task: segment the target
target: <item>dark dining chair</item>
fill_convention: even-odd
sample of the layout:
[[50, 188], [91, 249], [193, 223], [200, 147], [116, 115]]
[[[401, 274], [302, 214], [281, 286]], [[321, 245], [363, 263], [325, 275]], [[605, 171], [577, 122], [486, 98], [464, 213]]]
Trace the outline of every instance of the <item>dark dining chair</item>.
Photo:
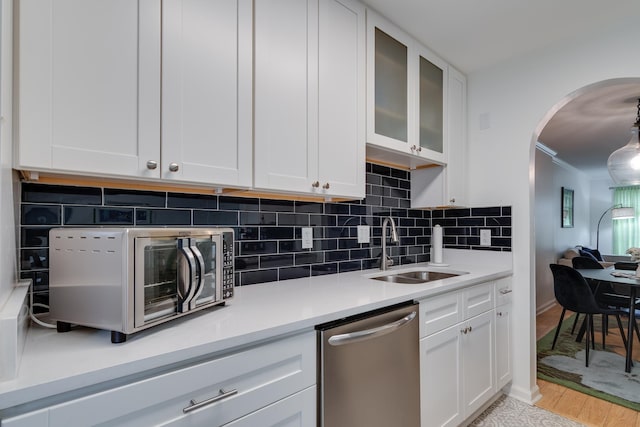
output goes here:
[[[593, 314], [610, 315], [615, 315], [623, 342], [626, 348], [626, 337], [621, 323], [620, 315], [625, 314], [622, 310], [604, 307], [598, 304], [590, 287], [585, 278], [577, 271], [573, 268], [568, 266], [556, 264], [550, 264], [550, 268], [552, 272], [554, 280], [554, 293], [557, 300], [563, 308], [556, 330], [552, 346], [552, 350], [555, 346], [566, 310], [586, 314], [586, 349], [585, 366], [589, 367], [589, 354], [593, 332]], [[605, 335], [603, 330], [603, 348], [605, 343]]]
[[[628, 309], [630, 301], [630, 296], [616, 292], [609, 282], [594, 281], [590, 282], [597, 302], [601, 305], [621, 310], [628, 314]], [[572, 258], [573, 269], [605, 269], [598, 261], [591, 258], [582, 256]], [[605, 315], [603, 319], [604, 324], [603, 328], [606, 332], [608, 329], [608, 322]], [[636, 323], [634, 327], [637, 336], [640, 341], [640, 330]], [[571, 332], [573, 334], [577, 323], [578, 315], [577, 313]], [[636, 304], [640, 301], [636, 300]]]

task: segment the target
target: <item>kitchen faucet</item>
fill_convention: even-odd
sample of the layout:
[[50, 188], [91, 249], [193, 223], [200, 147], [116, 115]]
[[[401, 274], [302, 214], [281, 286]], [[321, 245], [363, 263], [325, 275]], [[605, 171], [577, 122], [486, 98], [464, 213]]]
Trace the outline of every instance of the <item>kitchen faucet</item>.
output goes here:
[[397, 243], [399, 241], [395, 225], [393, 218], [389, 216], [385, 218], [382, 224], [382, 251], [380, 261], [380, 270], [387, 270], [387, 268], [393, 265], [393, 261], [391, 257], [387, 256], [386, 249], [386, 243], [387, 233], [386, 235], [387, 226], [390, 222], [391, 228], [391, 239], [393, 243]]

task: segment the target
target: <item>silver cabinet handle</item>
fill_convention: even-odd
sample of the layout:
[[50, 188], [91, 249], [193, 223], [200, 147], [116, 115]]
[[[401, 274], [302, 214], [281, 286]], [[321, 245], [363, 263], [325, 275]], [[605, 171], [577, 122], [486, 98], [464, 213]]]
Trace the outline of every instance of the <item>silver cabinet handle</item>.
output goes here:
[[148, 170], [154, 170], [157, 168], [158, 164], [157, 162], [153, 160], [149, 160], [146, 165]]
[[238, 393], [237, 389], [233, 389], [229, 391], [225, 391], [221, 388], [218, 392], [222, 393], [217, 396], [210, 398], [200, 402], [196, 402], [194, 399], [190, 400], [190, 405], [184, 408], [183, 409], [183, 413], [187, 413], [200, 408], [219, 401], [226, 398], [234, 395]]
[[415, 318], [416, 313], [415, 311], [398, 320], [391, 323], [374, 328], [365, 330], [331, 336], [328, 341], [329, 345], [337, 346], [361, 341], [385, 335], [398, 329]]
[[179, 169], [179, 165], [176, 163], [170, 163], [169, 166], [169, 171], [173, 172], [177, 172]]
[[463, 328], [465, 329], [461, 329], [460, 332], [464, 334], [467, 334], [468, 332], [468, 328]]
[[503, 315], [503, 313], [501, 312], [497, 312], [497, 316], [502, 317]]
[[451, 198], [449, 202], [451, 203], [455, 203], [455, 198]]
[[318, 188], [320, 184], [319, 181], [316, 181], [312, 183], [311, 186], [315, 188]]
[[328, 182], [321, 187], [326, 190], [330, 188], [330, 184]]
[[505, 295], [512, 292], [512, 289], [504, 288], [506, 289], [500, 289], [500, 291], [499, 292], [504, 295]]

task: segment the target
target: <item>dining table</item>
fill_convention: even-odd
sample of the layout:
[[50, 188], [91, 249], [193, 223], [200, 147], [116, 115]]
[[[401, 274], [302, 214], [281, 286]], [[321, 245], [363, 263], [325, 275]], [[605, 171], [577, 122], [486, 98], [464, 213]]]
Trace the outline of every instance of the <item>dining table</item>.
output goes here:
[[632, 356], [634, 327], [636, 320], [636, 300], [638, 292], [640, 288], [640, 278], [636, 277], [636, 272], [632, 270], [617, 270], [612, 267], [601, 269], [576, 269], [585, 279], [603, 282], [610, 282], [614, 288], [629, 296], [629, 307], [627, 341], [625, 368], [625, 372], [630, 372], [632, 365]]

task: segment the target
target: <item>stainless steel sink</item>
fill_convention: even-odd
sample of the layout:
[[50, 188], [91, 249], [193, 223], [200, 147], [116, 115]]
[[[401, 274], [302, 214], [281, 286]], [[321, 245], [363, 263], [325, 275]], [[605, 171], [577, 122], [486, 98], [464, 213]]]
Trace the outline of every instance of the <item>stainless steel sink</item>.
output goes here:
[[419, 270], [419, 271], [400, 272], [391, 274], [388, 274], [376, 277], [372, 277], [372, 279], [394, 283], [408, 284], [413, 283], [424, 283], [436, 280], [444, 279], [461, 275], [467, 273], [451, 273]]

